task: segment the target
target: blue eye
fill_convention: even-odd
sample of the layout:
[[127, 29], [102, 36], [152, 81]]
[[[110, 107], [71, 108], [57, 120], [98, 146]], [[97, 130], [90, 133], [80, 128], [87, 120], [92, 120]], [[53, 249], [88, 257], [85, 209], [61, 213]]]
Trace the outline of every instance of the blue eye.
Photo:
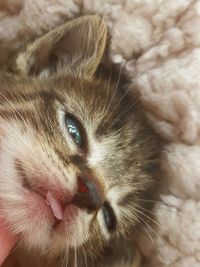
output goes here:
[[83, 140], [79, 125], [78, 124], [75, 119], [69, 116], [66, 116], [65, 121], [67, 128], [75, 143], [80, 147], [84, 146], [83, 145]]

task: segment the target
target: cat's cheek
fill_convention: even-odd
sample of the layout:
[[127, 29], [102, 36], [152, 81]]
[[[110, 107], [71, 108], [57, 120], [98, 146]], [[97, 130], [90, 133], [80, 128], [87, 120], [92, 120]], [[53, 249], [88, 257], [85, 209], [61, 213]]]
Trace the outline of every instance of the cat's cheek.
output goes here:
[[107, 241], [110, 239], [110, 235], [107, 229], [104, 218], [102, 210], [101, 209], [98, 213], [97, 217], [98, 223], [100, 230], [101, 233], [104, 239]]
[[46, 248], [50, 242], [50, 233], [52, 228], [53, 216], [43, 202], [36, 196], [32, 196], [24, 194], [25, 193], [21, 191], [20, 197], [17, 198], [13, 198], [13, 201], [7, 201], [5, 198], [3, 201], [3, 208], [1, 216], [2, 216], [9, 222], [10, 228], [15, 235], [20, 235], [23, 242], [27, 247]]

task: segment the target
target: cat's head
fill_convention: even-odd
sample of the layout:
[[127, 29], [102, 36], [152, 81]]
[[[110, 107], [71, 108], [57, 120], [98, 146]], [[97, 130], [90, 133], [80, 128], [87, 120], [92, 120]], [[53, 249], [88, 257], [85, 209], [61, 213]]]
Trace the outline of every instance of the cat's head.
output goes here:
[[26, 51], [20, 54], [17, 58], [16, 63], [18, 75], [2, 74], [0, 78], [0, 130], [1, 134], [0, 143], [0, 215], [6, 219], [12, 231], [20, 234], [21, 238], [28, 246], [55, 252], [82, 246], [92, 254], [115, 238], [132, 238], [132, 231], [142, 217], [145, 221], [146, 198], [152, 199], [158, 183], [157, 176], [159, 141], [144, 119], [135, 99], [119, 80], [95, 78], [95, 74], [105, 50], [106, 38], [106, 26], [99, 16], [86, 16], [67, 23], [57, 28], [27, 47]]

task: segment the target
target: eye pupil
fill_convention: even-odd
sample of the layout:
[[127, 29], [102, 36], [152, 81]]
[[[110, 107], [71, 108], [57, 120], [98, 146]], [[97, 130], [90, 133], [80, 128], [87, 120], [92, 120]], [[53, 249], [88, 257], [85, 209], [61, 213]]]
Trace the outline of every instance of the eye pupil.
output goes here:
[[79, 147], [82, 147], [83, 142], [82, 139], [81, 132], [77, 122], [72, 118], [68, 116], [66, 116], [65, 122], [68, 130], [70, 134], [75, 142]]
[[105, 222], [107, 228], [109, 232], [113, 232], [115, 230], [117, 222], [116, 219], [115, 215], [113, 210], [109, 204], [109, 203], [106, 202], [102, 208]]

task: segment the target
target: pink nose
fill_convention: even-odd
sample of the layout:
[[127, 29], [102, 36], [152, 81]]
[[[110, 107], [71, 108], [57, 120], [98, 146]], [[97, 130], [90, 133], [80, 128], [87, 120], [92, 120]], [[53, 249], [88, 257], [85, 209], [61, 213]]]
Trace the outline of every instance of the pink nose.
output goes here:
[[90, 212], [97, 211], [102, 205], [104, 201], [103, 194], [101, 193], [100, 186], [96, 185], [98, 184], [94, 182], [93, 179], [85, 177], [86, 176], [78, 176], [78, 190], [73, 199], [72, 202], [74, 204], [78, 207], [82, 209], [86, 209]]

